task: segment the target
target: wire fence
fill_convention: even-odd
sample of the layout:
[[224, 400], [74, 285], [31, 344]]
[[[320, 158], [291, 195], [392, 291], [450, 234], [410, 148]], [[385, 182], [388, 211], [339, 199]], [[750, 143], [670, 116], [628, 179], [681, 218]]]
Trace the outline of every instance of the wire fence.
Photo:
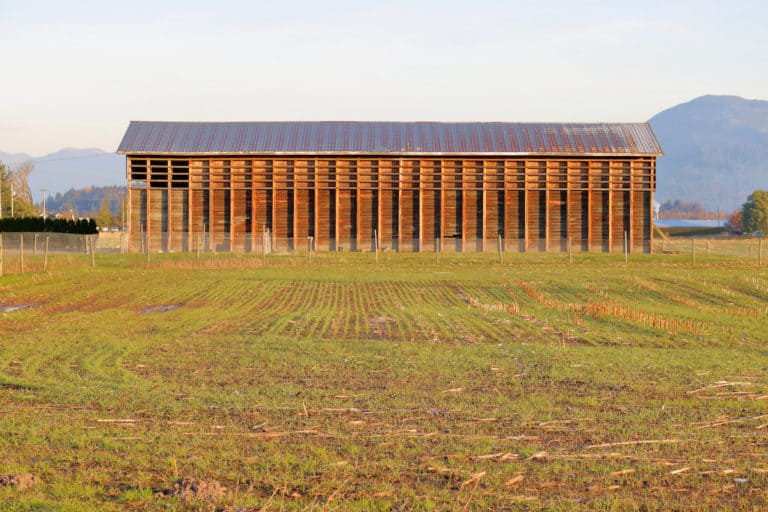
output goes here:
[[690, 254], [693, 258], [697, 256], [712, 255], [727, 256], [737, 258], [754, 259], [761, 263], [768, 254], [768, 245], [763, 238], [755, 238], [737, 237], [728, 239], [718, 238], [686, 238], [660, 237], [654, 241], [654, 252], [662, 254]]
[[762, 265], [767, 254], [768, 247], [763, 238], [706, 238], [655, 236], [652, 248], [647, 241], [639, 240], [632, 244], [626, 239], [610, 245], [606, 243], [588, 245], [583, 241], [569, 239], [513, 240], [501, 238], [489, 239], [462, 239], [458, 237], [426, 239], [413, 239], [400, 237], [380, 238], [332, 238], [317, 240], [313, 237], [297, 238], [276, 238], [267, 231], [256, 235], [245, 234], [232, 236], [220, 233], [155, 233], [151, 238], [142, 233], [112, 232], [89, 235], [54, 233], [18, 233], [0, 232], [0, 275], [40, 271], [48, 269], [48, 255], [82, 255], [95, 268], [97, 254], [115, 254], [138, 253], [146, 254], [167, 253], [222, 253], [230, 252], [249, 253], [257, 256], [295, 254], [310, 254], [314, 252], [371, 252], [377, 254], [391, 252], [460, 253], [498, 253], [501, 261], [505, 253], [542, 252], [566, 252], [572, 261], [574, 254], [583, 252], [624, 254], [628, 262], [631, 255], [648, 252], [671, 255], [690, 254], [692, 262], [710, 255], [750, 260]]
[[174, 232], [130, 233], [127, 243], [127, 251], [134, 253], [228, 252], [261, 254], [281, 254], [306, 253], [310, 251], [325, 252], [374, 252], [485, 253], [560, 252], [584, 252], [646, 253], [650, 251], [649, 240], [616, 238], [610, 244], [606, 241], [589, 244], [583, 239], [556, 237], [505, 238], [501, 237], [482, 238], [455, 236], [414, 238], [409, 236], [382, 236], [338, 237], [334, 236], [278, 237], [267, 230], [261, 233], [191, 232]]

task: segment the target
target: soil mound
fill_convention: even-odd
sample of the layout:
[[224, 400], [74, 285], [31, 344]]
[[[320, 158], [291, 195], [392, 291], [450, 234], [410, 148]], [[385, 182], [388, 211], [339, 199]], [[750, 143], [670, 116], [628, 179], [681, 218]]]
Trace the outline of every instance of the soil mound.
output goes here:
[[37, 481], [35, 476], [31, 474], [0, 474], [0, 487], [7, 487], [12, 486], [19, 490], [23, 490], [33, 486]]
[[215, 502], [224, 496], [227, 488], [215, 480], [201, 480], [189, 477], [185, 477], [180, 479], [174, 483], [173, 487], [164, 493], [169, 496], [177, 496], [185, 500], [195, 499], [200, 501]]

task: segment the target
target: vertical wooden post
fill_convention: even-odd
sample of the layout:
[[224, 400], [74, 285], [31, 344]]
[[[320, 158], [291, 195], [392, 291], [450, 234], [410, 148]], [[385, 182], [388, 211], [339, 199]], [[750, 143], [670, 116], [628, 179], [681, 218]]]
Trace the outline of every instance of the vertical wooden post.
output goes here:
[[308, 239], [308, 256], [310, 263], [312, 259], [312, 253], [314, 237], [313, 236], [309, 236]]
[[502, 236], [500, 232], [498, 235], [498, 243], [499, 263], [503, 265], [503, 247]]
[[148, 266], [150, 263], [151, 258], [150, 253], [151, 253], [150, 244], [150, 240], [149, 236], [147, 236], [146, 243], [146, 262]]
[[403, 159], [401, 158], [398, 163], [398, 211], [397, 215], [398, 229], [398, 252], [402, 252], [403, 234], [402, 209], [403, 176]]
[[36, 257], [37, 251], [37, 245], [38, 235], [36, 232], [33, 236], [33, 257]]
[[0, 277], [4, 276], [3, 275], [3, 236], [1, 232], [0, 234]]
[[628, 249], [629, 251], [628, 242], [628, 234], [627, 230], [624, 230], [624, 251], [625, 263], [628, 263]]
[[378, 249], [379, 245], [378, 244], [378, 230], [374, 228], [374, 244], [375, 260], [377, 264], [379, 260]]
[[423, 170], [424, 168], [423, 161], [418, 161], [418, 212], [415, 213], [418, 215], [418, 252], [423, 252], [423, 246], [424, 210], [423, 197], [424, 186], [423, 179], [424, 175]]
[[759, 240], [759, 244], [758, 261], [759, 265], [762, 265], [763, 255], [763, 238], [760, 238]]
[[[47, 271], [48, 256], [49, 246], [49, 241], [50, 237], [46, 235], [45, 242], [45, 248], [44, 259], [43, 272]], [[1, 276], [1, 272], [0, 270], [0, 274]]]
[[20, 257], [20, 274], [23, 274], [24, 270], [24, 246], [23, 233], [20, 233], [19, 237]]
[[94, 235], [89, 235], [90, 248], [91, 258], [91, 264], [92, 268], [96, 268], [95, 257], [95, 246]]
[[695, 239], [693, 238], [691, 238], [691, 243], [692, 261], [694, 265], [696, 263], [695, 246]]
[[[482, 160], [480, 171], [482, 183], [481, 200], [481, 225], [479, 228], [481, 239], [481, 250], [483, 253], [486, 249], [486, 242], [487, 210], [487, 183], [486, 185], [487, 174], [486, 169], [487, 161]], [[499, 234], [499, 243], [501, 243], [501, 238]], [[501, 252], [500, 253], [500, 260], [502, 259]], [[497, 218], [497, 227], [498, 225], [498, 216]]]
[[200, 246], [201, 242], [200, 238], [200, 234], [198, 233], [196, 236], [196, 258], [198, 262], [200, 258]]
[[570, 237], [568, 237], [568, 251], [569, 263], [573, 263], [572, 243], [572, 238]]
[[705, 246], [706, 250], [706, 254], [709, 255], [710, 253], [710, 242], [708, 241], [706, 241], [706, 245]]

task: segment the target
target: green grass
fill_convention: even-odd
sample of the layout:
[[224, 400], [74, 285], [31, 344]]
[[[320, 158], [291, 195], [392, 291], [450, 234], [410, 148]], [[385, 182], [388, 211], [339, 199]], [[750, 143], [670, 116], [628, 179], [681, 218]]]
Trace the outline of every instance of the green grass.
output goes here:
[[[84, 255], [52, 257], [48, 273], [30, 273], [42, 263], [32, 257], [26, 274], [0, 277], [0, 304], [36, 303], [35, 307], [0, 315], [0, 474], [34, 473], [39, 483], [26, 490], [0, 486], [2, 510], [312, 510], [573, 510], [764, 509], [768, 504], [768, 415], [768, 272], [753, 261], [701, 255], [694, 267], [689, 256], [633, 256], [627, 265], [621, 255], [577, 254], [573, 264], [558, 254], [506, 255], [502, 266], [494, 255], [381, 254], [377, 265], [372, 254], [345, 254], [258, 258], [239, 255], [153, 255], [150, 266], [142, 256], [101, 256], [93, 270]], [[228, 492], [215, 503], [162, 495], [182, 476], [217, 480]]]

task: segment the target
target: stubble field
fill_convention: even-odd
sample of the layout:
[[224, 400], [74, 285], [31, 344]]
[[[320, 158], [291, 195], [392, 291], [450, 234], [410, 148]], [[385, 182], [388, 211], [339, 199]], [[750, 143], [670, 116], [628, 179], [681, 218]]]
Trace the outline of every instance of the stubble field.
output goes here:
[[547, 510], [766, 509], [768, 494], [768, 272], [753, 261], [701, 255], [693, 266], [690, 256], [633, 256], [629, 264], [617, 255], [577, 255], [572, 265], [564, 255], [507, 255], [502, 265], [494, 255], [380, 255], [378, 264], [371, 254], [316, 254], [262, 259], [233, 255], [154, 255], [149, 265], [142, 256], [99, 256], [94, 270], [84, 256], [53, 256], [48, 271], [0, 277], [0, 509], [5, 510]]

